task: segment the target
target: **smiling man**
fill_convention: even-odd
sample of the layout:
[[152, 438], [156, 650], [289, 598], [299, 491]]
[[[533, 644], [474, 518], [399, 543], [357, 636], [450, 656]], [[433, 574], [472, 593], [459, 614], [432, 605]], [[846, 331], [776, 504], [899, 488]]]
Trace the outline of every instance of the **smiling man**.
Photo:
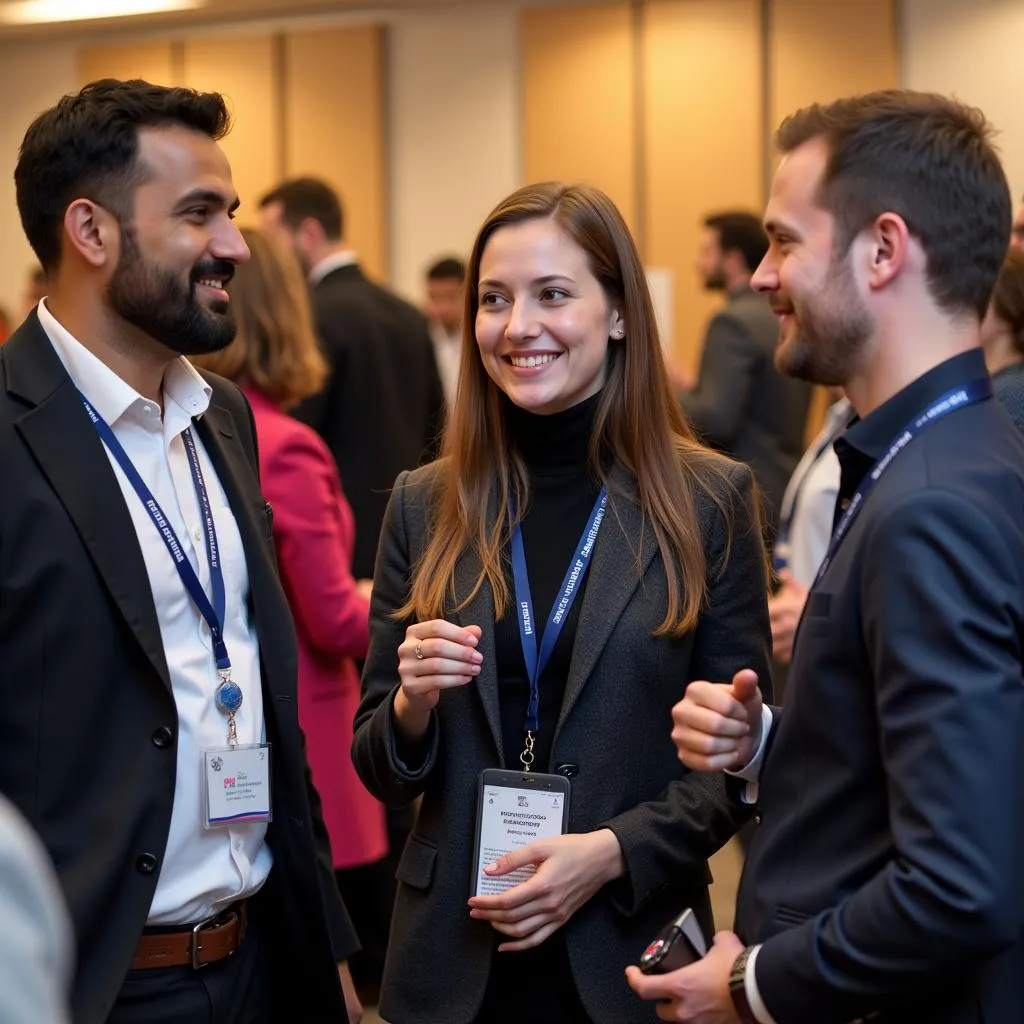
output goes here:
[[79, 958], [71, 1001], [75, 1024], [279, 1021], [298, 997], [316, 1009], [308, 1019], [339, 1021], [361, 1013], [339, 982], [339, 964], [358, 946], [330, 874], [330, 854], [296, 719], [295, 638], [275, 569], [269, 509], [260, 495], [252, 414], [237, 387], [193, 369], [184, 357], [229, 345], [236, 330], [225, 285], [249, 252], [232, 219], [238, 200], [219, 140], [228, 130], [228, 112], [220, 95], [105, 79], [67, 97], [34, 120], [23, 141], [14, 180], [23, 227], [47, 275], [48, 293], [0, 353], [0, 478], [5, 482], [0, 536], [0, 788], [30, 820], [53, 858], [74, 926]]
[[694, 1024], [841, 1024], [863, 1018], [882, 1024], [974, 1024], [1020, 1020], [1024, 970], [1024, 774], [1020, 767], [1024, 739], [1024, 441], [992, 392], [980, 345], [980, 327], [1009, 239], [1012, 199], [982, 113], [937, 95], [890, 91], [808, 107], [784, 121], [776, 138], [783, 153], [764, 218], [772, 246], [753, 279], [780, 318], [779, 367], [801, 379], [843, 388], [859, 418], [835, 444], [840, 466], [837, 523], [795, 636], [785, 709], [764, 709], [751, 671], [726, 680], [692, 682], [674, 712], [674, 739], [684, 764], [696, 770], [735, 770], [758, 809], [737, 900], [736, 935], [720, 934], [705, 960], [660, 978], [629, 977], [643, 998], [660, 999], [659, 1017]]

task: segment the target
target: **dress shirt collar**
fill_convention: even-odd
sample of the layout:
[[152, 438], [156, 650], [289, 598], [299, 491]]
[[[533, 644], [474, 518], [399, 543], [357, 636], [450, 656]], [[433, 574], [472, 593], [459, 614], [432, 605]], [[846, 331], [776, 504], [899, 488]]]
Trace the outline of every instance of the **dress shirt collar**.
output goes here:
[[[73, 383], [105, 421], [112, 426], [127, 412], [138, 404], [150, 403], [76, 339], [48, 310], [45, 300], [41, 300], [37, 308], [40, 323]], [[178, 413], [185, 427], [193, 417], [201, 416], [208, 409], [212, 390], [195, 368], [182, 356], [173, 361], [166, 370], [163, 381], [164, 405], [177, 407], [165, 410], [165, 414]]]
[[315, 285], [324, 279], [327, 275], [340, 268], [357, 264], [357, 257], [354, 251], [343, 249], [330, 254], [321, 260], [310, 269], [308, 276], [308, 281], [311, 286]]
[[837, 443], [837, 452], [842, 460], [845, 448], [850, 448], [874, 462], [885, 454], [897, 436], [915, 416], [921, 413], [932, 403], [948, 391], [971, 380], [987, 375], [982, 349], [976, 348], [959, 354], [944, 361], [906, 386], [863, 419], [856, 420]]

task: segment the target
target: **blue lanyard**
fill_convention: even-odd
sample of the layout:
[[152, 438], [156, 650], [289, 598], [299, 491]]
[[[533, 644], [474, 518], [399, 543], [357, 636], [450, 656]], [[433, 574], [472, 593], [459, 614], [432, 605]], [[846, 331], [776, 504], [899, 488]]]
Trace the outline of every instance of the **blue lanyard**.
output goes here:
[[113, 455], [138, 496], [161, 536], [174, 562], [180, 578], [196, 607], [209, 626], [217, 667], [222, 678], [227, 680], [231, 666], [223, 635], [223, 627], [226, 605], [224, 580], [213, 515], [194, 440], [188, 428], [182, 433], [195, 489], [205, 527], [206, 553], [209, 562], [214, 603], [210, 602], [169, 521], [112, 430], [84, 396], [80, 397], [102, 440]]
[[[602, 487], [564, 578], [559, 596], [554, 603], [542, 636], [538, 652], [532, 602], [524, 548], [520, 526], [516, 524], [511, 537], [511, 552], [518, 621], [524, 658], [530, 685], [530, 695], [524, 727], [528, 737], [527, 749], [532, 752], [532, 736], [538, 731], [539, 695], [539, 679], [547, 665], [589, 565], [597, 535], [607, 507], [608, 497], [606, 489]], [[528, 770], [529, 762], [523, 761]]]
[[988, 376], [970, 381], [947, 392], [923, 412], [914, 418], [897, 436], [886, 453], [877, 461], [859, 485], [834, 531], [828, 550], [815, 579], [815, 585], [826, 572], [840, 546], [863, 507], [868, 495], [902, 450], [908, 446], [925, 428], [950, 414], [991, 397], [993, 393], [992, 381]]

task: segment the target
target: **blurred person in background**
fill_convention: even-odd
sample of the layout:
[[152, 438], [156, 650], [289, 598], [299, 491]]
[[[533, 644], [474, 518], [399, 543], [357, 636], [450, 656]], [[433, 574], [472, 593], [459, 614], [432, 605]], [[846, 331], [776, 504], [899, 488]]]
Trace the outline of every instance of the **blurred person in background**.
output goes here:
[[780, 705], [783, 701], [785, 669], [791, 659], [793, 641], [810, 587], [827, 551], [833, 528], [840, 477], [840, 465], [832, 445], [849, 425], [854, 415], [852, 407], [839, 388], [829, 390], [832, 403], [826, 413], [824, 425], [805, 452], [787, 487], [781, 510], [779, 531], [773, 550], [773, 567], [780, 585], [769, 601], [773, 640], [773, 656], [783, 670], [773, 672], [775, 699]]
[[330, 186], [316, 178], [302, 178], [283, 182], [260, 199], [261, 228], [293, 249], [308, 278], [316, 330], [331, 372], [323, 390], [294, 409], [292, 414], [315, 429], [326, 442], [338, 466], [357, 523], [352, 571], [360, 578], [373, 576], [378, 538], [390, 488], [399, 471], [414, 468], [434, 455], [443, 418], [444, 399], [426, 319], [415, 307], [367, 277], [345, 239], [345, 220], [340, 198]]
[[704, 221], [696, 266], [705, 290], [725, 292], [726, 306], [711, 319], [705, 335], [697, 381], [679, 392], [679, 400], [703, 442], [750, 466], [762, 493], [768, 540], [773, 537], [785, 488], [804, 450], [804, 431], [811, 394], [810, 385], [784, 376], [776, 369], [774, 360], [779, 331], [766, 297], [750, 289], [750, 278], [767, 251], [768, 240], [758, 217], [749, 212], [731, 211], [709, 215]]
[[[764, 552], [752, 473], [695, 440], [670, 388], [641, 260], [620, 213], [604, 193], [590, 187], [545, 183], [525, 187], [503, 200], [481, 227], [470, 260], [458, 402], [446, 427], [444, 457], [397, 480], [391, 495], [375, 580], [371, 632], [352, 757], [369, 788], [385, 801], [423, 804], [398, 868], [400, 885], [381, 998], [381, 1015], [394, 1024], [521, 1024], [645, 1024], [651, 1012], [632, 998], [622, 975], [675, 908], [690, 906], [704, 929], [712, 927], [706, 859], [730, 838], [748, 811], [728, 792], [725, 780], [683, 771], [664, 727], [690, 679], [710, 670], [716, 678], [753, 658], [767, 686], [769, 637]], [[473, 812], [482, 768], [521, 770], [526, 765], [570, 779], [568, 833], [515, 849], [492, 866], [495, 879], [520, 870], [529, 878], [497, 895], [472, 897]]]
[[1011, 250], [1006, 258], [995, 286], [987, 314], [982, 324], [981, 339], [987, 369], [992, 376], [996, 398], [1003, 404], [1019, 428], [1024, 432], [1024, 250]]
[[1017, 209], [1012, 225], [1009, 246], [1011, 250], [1024, 250], [1024, 202]]
[[[350, 569], [355, 527], [336, 467], [324, 442], [312, 429], [289, 416], [285, 411], [320, 389], [328, 371], [314, 334], [307, 290], [301, 269], [291, 252], [257, 229], [241, 230], [252, 259], [238, 268], [228, 288], [239, 329], [234, 343], [217, 353], [195, 359], [196, 364], [238, 383], [251, 403], [256, 424], [262, 489], [270, 507], [281, 578], [295, 622], [299, 645], [298, 691], [300, 724], [307, 738], [307, 754], [322, 803], [341, 893], [362, 942], [387, 940], [377, 935], [382, 923], [367, 908], [361, 868], [381, 861], [388, 849], [383, 806], [367, 792], [352, 766], [350, 750], [360, 685], [355, 660], [365, 658], [369, 635], [369, 579], [355, 581]], [[357, 980], [360, 976], [360, 952], [350, 962]]]
[[68, 1024], [70, 1018], [68, 1001], [74, 964], [74, 945], [71, 924], [50, 856], [26, 820], [10, 801], [0, 795], [0, 1020], [5, 1024]]
[[465, 263], [457, 257], [445, 257], [432, 263], [426, 272], [424, 311], [428, 319], [437, 367], [445, 396], [446, 408], [450, 410], [454, 402], [459, 370], [465, 297]]
[[[322, 390], [291, 410], [295, 417], [315, 429], [325, 441], [337, 465], [356, 523], [351, 569], [357, 578], [372, 578], [381, 527], [391, 487], [397, 475], [434, 457], [444, 416], [444, 398], [426, 319], [418, 309], [366, 276], [347, 240], [343, 205], [337, 192], [323, 180], [308, 177], [285, 181], [259, 200], [262, 230], [292, 249], [307, 276], [316, 331], [331, 372]], [[387, 808], [390, 853], [373, 878], [363, 878], [362, 898], [375, 903], [378, 941], [364, 929], [364, 948], [355, 965], [361, 993], [370, 1000], [379, 984], [396, 884], [397, 857], [413, 824], [411, 807]]]

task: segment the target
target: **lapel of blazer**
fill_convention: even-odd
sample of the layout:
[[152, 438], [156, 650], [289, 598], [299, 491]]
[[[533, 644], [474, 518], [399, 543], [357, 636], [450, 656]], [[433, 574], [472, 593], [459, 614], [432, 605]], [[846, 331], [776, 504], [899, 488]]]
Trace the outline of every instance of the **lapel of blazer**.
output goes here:
[[635, 485], [623, 473], [613, 473], [609, 486], [608, 509], [597, 538], [581, 607], [562, 707], [554, 735], [555, 739], [591, 676], [610, 634], [630, 601], [657, 550], [657, 544], [649, 524], [645, 524], [635, 496]]
[[157, 615], [147, 572], [131, 516], [100, 437], [92, 425], [79, 396], [34, 313], [4, 347], [3, 356], [7, 369], [7, 392], [29, 406], [16, 421], [16, 427], [67, 512], [108, 591], [168, 691], [170, 682]]
[[[452, 618], [461, 625], [478, 625], [483, 633], [478, 648], [483, 657], [481, 669], [475, 683], [484, 711], [498, 754], [497, 764], [504, 765], [500, 705], [498, 691], [495, 645], [495, 622], [492, 589], [485, 579], [476, 596]], [[456, 566], [455, 575], [456, 595], [469, 594], [482, 569], [480, 559], [474, 551], [463, 552]], [[488, 504], [488, 529], [494, 523], [497, 491], [493, 488]]]
[[290, 626], [290, 614], [277, 581], [277, 575], [265, 529], [265, 507], [254, 470], [238, 435], [233, 417], [227, 409], [211, 401], [208, 410], [195, 425], [223, 488], [239, 531], [249, 578], [249, 590], [261, 655], [264, 665], [264, 684], [268, 691], [282, 691], [282, 683], [296, 660], [295, 652], [288, 643], [289, 629], [278, 629], [278, 625]]

